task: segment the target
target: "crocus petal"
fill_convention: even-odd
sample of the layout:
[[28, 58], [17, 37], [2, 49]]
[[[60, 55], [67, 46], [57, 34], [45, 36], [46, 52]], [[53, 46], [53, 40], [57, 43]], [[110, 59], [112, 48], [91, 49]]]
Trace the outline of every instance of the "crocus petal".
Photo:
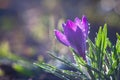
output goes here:
[[79, 53], [79, 55], [83, 57], [84, 60], [85, 58], [85, 42], [84, 35], [82, 31], [79, 27], [77, 27], [76, 32], [72, 30], [69, 28], [66, 30], [65, 34], [70, 44], [70, 46], [74, 48], [77, 53]]
[[88, 22], [86, 17], [84, 15], [82, 18], [82, 22], [81, 23], [83, 26], [85, 30], [85, 36], [89, 35], [88, 34], [88, 30], [89, 26], [88, 28]]
[[77, 28], [77, 25], [70, 20], [67, 20], [66, 24], [63, 24], [64, 34], [67, 35], [71, 36], [72, 38], [71, 34], [73, 33], [73, 35]]
[[[76, 45], [76, 50], [79, 54], [82, 58], [83, 57], [84, 60], [86, 60], [85, 54], [86, 56], [85, 52], [86, 48], [86, 44], [85, 40], [86, 40], [84, 36], [84, 34], [80, 28], [78, 27], [75, 34], [78, 34], [78, 38], [76, 35], [76, 40], [75, 47]], [[79, 36], [80, 34], [80, 38]]]
[[59, 31], [58, 30], [54, 30], [56, 38], [63, 44], [67, 46], [69, 46], [70, 45], [65, 35]]
[[82, 18], [82, 22], [84, 23], [88, 23], [86, 16], [83, 15]]
[[76, 52], [77, 53], [85, 60], [86, 60], [86, 56], [85, 52], [86, 48], [86, 39], [88, 35], [88, 22], [86, 17], [84, 15], [82, 18], [82, 22], [79, 18], [76, 17], [74, 21], [74, 22], [70, 20], [67, 20], [67, 22], [63, 24], [62, 23], [63, 28], [64, 32], [63, 30], [64, 33], [59, 32], [61, 31], [55, 30], [55, 32], [56, 38], [62, 43], [67, 46], [69, 46], [73, 48]]
[[81, 24], [81, 21], [77, 16], [74, 21], [77, 26], [81, 29], [83, 30], [84, 29]]
[[62, 24], [63, 32], [65, 30], [66, 24], [64, 23]]
[[76, 24], [81, 24], [81, 21], [77, 16], [74, 21]]
[[73, 32], [74, 30], [75, 32], [77, 27], [75, 23], [70, 20], [67, 20], [66, 24], [66, 28], [67, 27], [73, 30]]

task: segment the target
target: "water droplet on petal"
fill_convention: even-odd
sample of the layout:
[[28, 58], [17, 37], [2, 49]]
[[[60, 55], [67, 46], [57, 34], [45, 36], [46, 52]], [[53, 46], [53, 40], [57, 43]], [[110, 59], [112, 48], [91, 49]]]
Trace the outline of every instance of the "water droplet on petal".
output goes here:
[[64, 73], [65, 73], [65, 71], [61, 71]]
[[63, 75], [62, 77], [64, 78], [66, 76]]
[[85, 53], [89, 52], [87, 51], [86, 49]]
[[70, 72], [72, 72], [71, 69]]
[[77, 77], [74, 78], [77, 79]]
[[87, 24], [90, 26], [90, 23]]
[[90, 32], [91, 31], [88, 31], [88, 35]]

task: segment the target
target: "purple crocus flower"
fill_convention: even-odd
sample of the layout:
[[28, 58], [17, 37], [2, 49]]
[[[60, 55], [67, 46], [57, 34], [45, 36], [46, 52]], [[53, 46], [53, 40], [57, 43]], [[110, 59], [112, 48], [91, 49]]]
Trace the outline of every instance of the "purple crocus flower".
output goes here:
[[76, 52], [76, 54], [77, 52], [79, 56], [80, 55], [86, 62], [86, 57], [85, 53], [86, 47], [86, 41], [88, 34], [88, 22], [86, 17], [84, 15], [82, 18], [82, 22], [79, 18], [75, 18], [74, 22], [70, 20], [66, 20], [68, 21], [62, 25], [63, 27], [64, 32], [63, 33], [58, 30], [54, 30], [56, 38], [63, 44], [69, 47], [69, 46], [73, 48]]

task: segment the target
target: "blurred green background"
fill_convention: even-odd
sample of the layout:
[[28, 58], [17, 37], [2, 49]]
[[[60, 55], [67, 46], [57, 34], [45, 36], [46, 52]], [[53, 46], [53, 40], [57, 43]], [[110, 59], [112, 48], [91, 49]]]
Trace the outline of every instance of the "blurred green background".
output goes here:
[[115, 44], [116, 38], [116, 32], [120, 33], [120, 0], [0, 0], [0, 80], [4, 79], [7, 80], [18, 80], [16, 79], [25, 80], [55, 80], [55, 79], [59, 80], [58, 78], [51, 75], [42, 71], [34, 65], [33, 66], [33, 62], [45, 61], [51, 64], [56, 65], [61, 68], [62, 64], [52, 59], [48, 56], [47, 51], [55, 51], [57, 56], [62, 57], [66, 56], [69, 60], [73, 61], [73, 58], [67, 47], [64, 46], [57, 41], [54, 36], [53, 30], [56, 29], [60, 29], [61, 31], [61, 24], [67, 20], [68, 19], [74, 20], [75, 16], [80, 18], [83, 16], [81, 15], [86, 15], [90, 24], [90, 32], [89, 37], [94, 41], [95, 36], [99, 26], [104, 25], [104, 23], [108, 23], [108, 35], [112, 43]]

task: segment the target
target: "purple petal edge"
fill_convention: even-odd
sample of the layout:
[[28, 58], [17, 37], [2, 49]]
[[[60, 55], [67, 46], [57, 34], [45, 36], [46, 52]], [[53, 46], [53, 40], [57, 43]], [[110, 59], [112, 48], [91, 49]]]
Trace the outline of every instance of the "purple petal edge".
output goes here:
[[76, 31], [77, 27], [77, 26], [73, 21], [69, 20], [67, 20], [66, 25], [66, 27], [74, 31]]
[[86, 17], [86, 16], [83, 15], [82, 18], [82, 25], [84, 26], [86, 37], [88, 34], [88, 28], [89, 30], [88, 21]]
[[54, 30], [55, 35], [58, 41], [67, 46], [71, 46], [70, 45], [65, 35], [59, 31], [58, 30]]

